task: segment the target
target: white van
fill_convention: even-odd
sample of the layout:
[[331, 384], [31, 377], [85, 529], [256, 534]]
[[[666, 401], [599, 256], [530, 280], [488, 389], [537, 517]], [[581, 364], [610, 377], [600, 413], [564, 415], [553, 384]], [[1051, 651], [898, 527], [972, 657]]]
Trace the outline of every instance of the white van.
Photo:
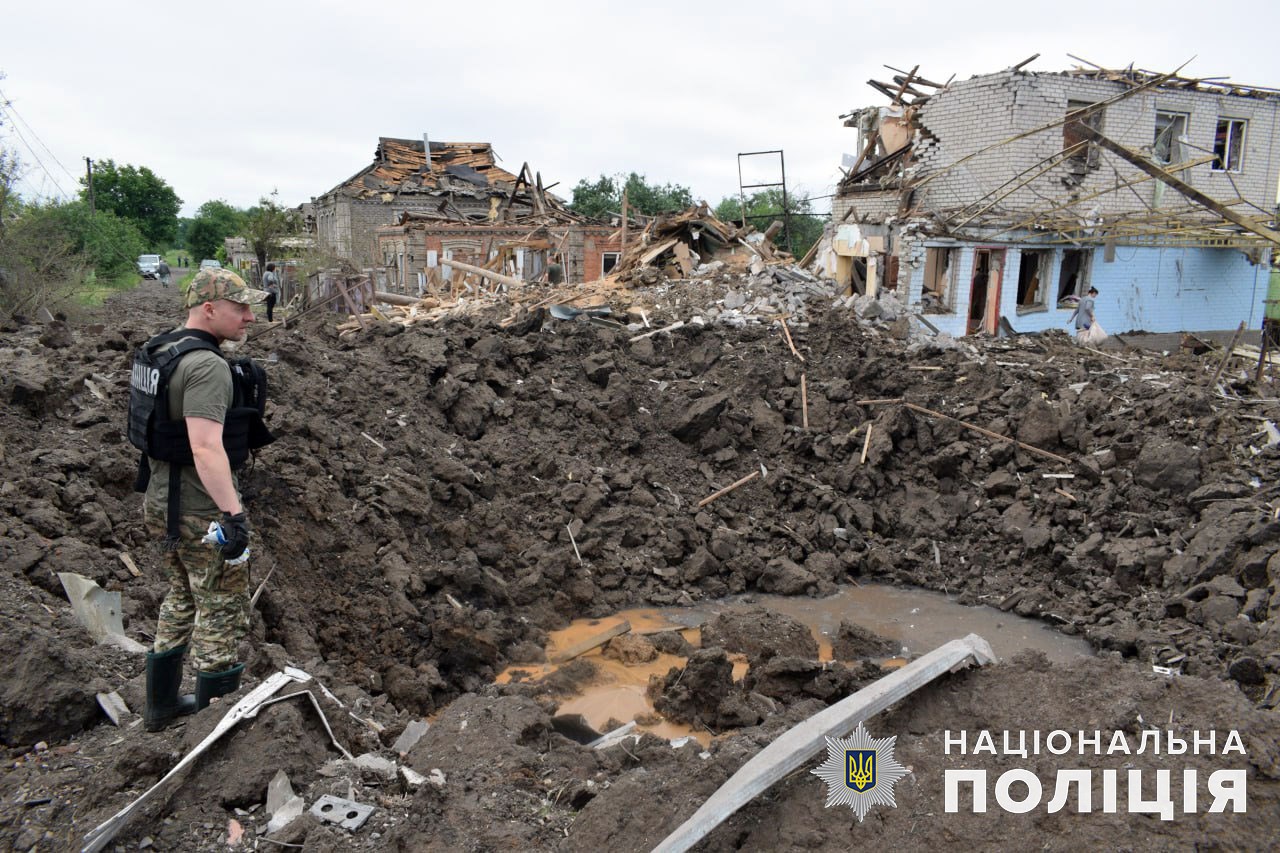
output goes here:
[[157, 254], [144, 254], [139, 256], [137, 263], [137, 268], [140, 275], [145, 279], [159, 279], [159, 265], [161, 260], [161, 256]]

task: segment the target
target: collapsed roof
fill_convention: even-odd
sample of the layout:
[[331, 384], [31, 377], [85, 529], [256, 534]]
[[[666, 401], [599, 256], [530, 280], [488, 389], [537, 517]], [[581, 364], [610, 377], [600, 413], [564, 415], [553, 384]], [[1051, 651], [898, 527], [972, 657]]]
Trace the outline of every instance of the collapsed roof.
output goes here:
[[[351, 198], [389, 202], [412, 199], [421, 204], [425, 197], [437, 197], [442, 200], [435, 213], [422, 213], [423, 218], [451, 221], [489, 221], [514, 218], [518, 213], [560, 221], [583, 221], [583, 217], [569, 211], [563, 201], [546, 191], [540, 176], [525, 163], [516, 175], [497, 165], [497, 156], [489, 142], [430, 142], [428, 159], [424, 140], [380, 137], [372, 163], [327, 193], [339, 193]], [[456, 197], [495, 201], [485, 213], [465, 212], [450, 203]]]

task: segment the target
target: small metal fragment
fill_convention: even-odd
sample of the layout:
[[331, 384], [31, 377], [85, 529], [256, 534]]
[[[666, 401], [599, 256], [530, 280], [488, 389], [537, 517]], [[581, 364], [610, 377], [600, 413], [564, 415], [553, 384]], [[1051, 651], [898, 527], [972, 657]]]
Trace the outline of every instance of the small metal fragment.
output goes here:
[[319, 819], [327, 822], [336, 824], [346, 829], [353, 831], [360, 828], [367, 820], [374, 810], [373, 806], [360, 803], [330, 795], [324, 795], [311, 807], [310, 812]]

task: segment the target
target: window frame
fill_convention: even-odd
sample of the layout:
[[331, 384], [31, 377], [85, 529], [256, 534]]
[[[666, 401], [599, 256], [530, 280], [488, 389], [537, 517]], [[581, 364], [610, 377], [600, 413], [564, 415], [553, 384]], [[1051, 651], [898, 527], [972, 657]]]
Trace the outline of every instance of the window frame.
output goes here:
[[[937, 298], [940, 310], [946, 313], [954, 313], [956, 284], [959, 262], [959, 246], [926, 246], [926, 258], [924, 275], [921, 288], [921, 300], [925, 293], [933, 293]], [[930, 288], [930, 277], [936, 280], [940, 280], [942, 288], [941, 292]], [[941, 273], [936, 269], [940, 263]]]
[[[613, 252], [605, 251], [601, 253], [601, 276], [607, 276], [620, 263], [621, 257], [621, 252]], [[613, 258], [613, 266], [606, 266], [606, 260], [611, 257]]]
[[[1096, 106], [1095, 102], [1084, 101], [1068, 98], [1063, 126], [1063, 150], [1085, 141], [1076, 134], [1073, 126], [1079, 124], [1100, 133], [1104, 132], [1105, 108], [1100, 108], [1085, 118], [1074, 118], [1075, 114]], [[1069, 162], [1090, 170], [1098, 169], [1101, 165], [1101, 156], [1095, 143], [1086, 141], [1083, 146], [1067, 158]]]
[[[1057, 261], [1058, 272], [1056, 305], [1059, 309], [1072, 310], [1075, 306], [1062, 304], [1064, 300], [1072, 296], [1079, 297], [1086, 293], [1091, 282], [1093, 251], [1088, 249], [1063, 249]], [[1064, 269], [1069, 257], [1073, 254], [1078, 255], [1080, 259], [1076, 269], [1076, 285], [1070, 293], [1063, 293], [1063, 287], [1070, 277], [1064, 274]]]
[[[1168, 165], [1182, 162], [1183, 156], [1183, 140], [1187, 138], [1190, 121], [1190, 113], [1180, 111], [1157, 109], [1156, 114], [1152, 146], [1152, 160], [1161, 165]], [[1168, 136], [1167, 158], [1162, 159], [1159, 154], [1161, 138], [1180, 125], [1182, 132]], [[1162, 131], [1160, 124], [1162, 118], [1171, 119]]]
[[[1243, 172], [1243, 162], [1249, 119], [1218, 116], [1213, 143], [1214, 160], [1210, 164], [1211, 172], [1238, 173]], [[1233, 135], [1231, 130], [1234, 125], [1240, 127], [1238, 147], [1232, 144]], [[1226, 125], [1223, 152], [1219, 153], [1219, 139]], [[1235, 161], [1234, 168], [1231, 163], [1234, 155]]]
[[[1019, 271], [1015, 292], [1015, 309], [1017, 314], [1028, 314], [1049, 310], [1048, 294], [1051, 290], [1053, 262], [1055, 252], [1051, 249], [1033, 249], [1020, 250]], [[1039, 280], [1036, 292], [1037, 300], [1033, 302], [1022, 303], [1021, 294], [1024, 272], [1027, 268], [1026, 263], [1029, 258], [1034, 258], [1036, 263], [1036, 274]]]

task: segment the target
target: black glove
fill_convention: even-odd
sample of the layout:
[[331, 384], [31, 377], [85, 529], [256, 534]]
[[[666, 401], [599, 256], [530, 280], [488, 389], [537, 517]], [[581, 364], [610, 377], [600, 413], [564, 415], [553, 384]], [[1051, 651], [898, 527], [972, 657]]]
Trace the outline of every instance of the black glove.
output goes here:
[[221, 556], [226, 560], [234, 560], [240, 557], [248, 547], [250, 538], [250, 526], [246, 514], [242, 512], [233, 515], [224, 511], [221, 522], [225, 541], [219, 548]]

